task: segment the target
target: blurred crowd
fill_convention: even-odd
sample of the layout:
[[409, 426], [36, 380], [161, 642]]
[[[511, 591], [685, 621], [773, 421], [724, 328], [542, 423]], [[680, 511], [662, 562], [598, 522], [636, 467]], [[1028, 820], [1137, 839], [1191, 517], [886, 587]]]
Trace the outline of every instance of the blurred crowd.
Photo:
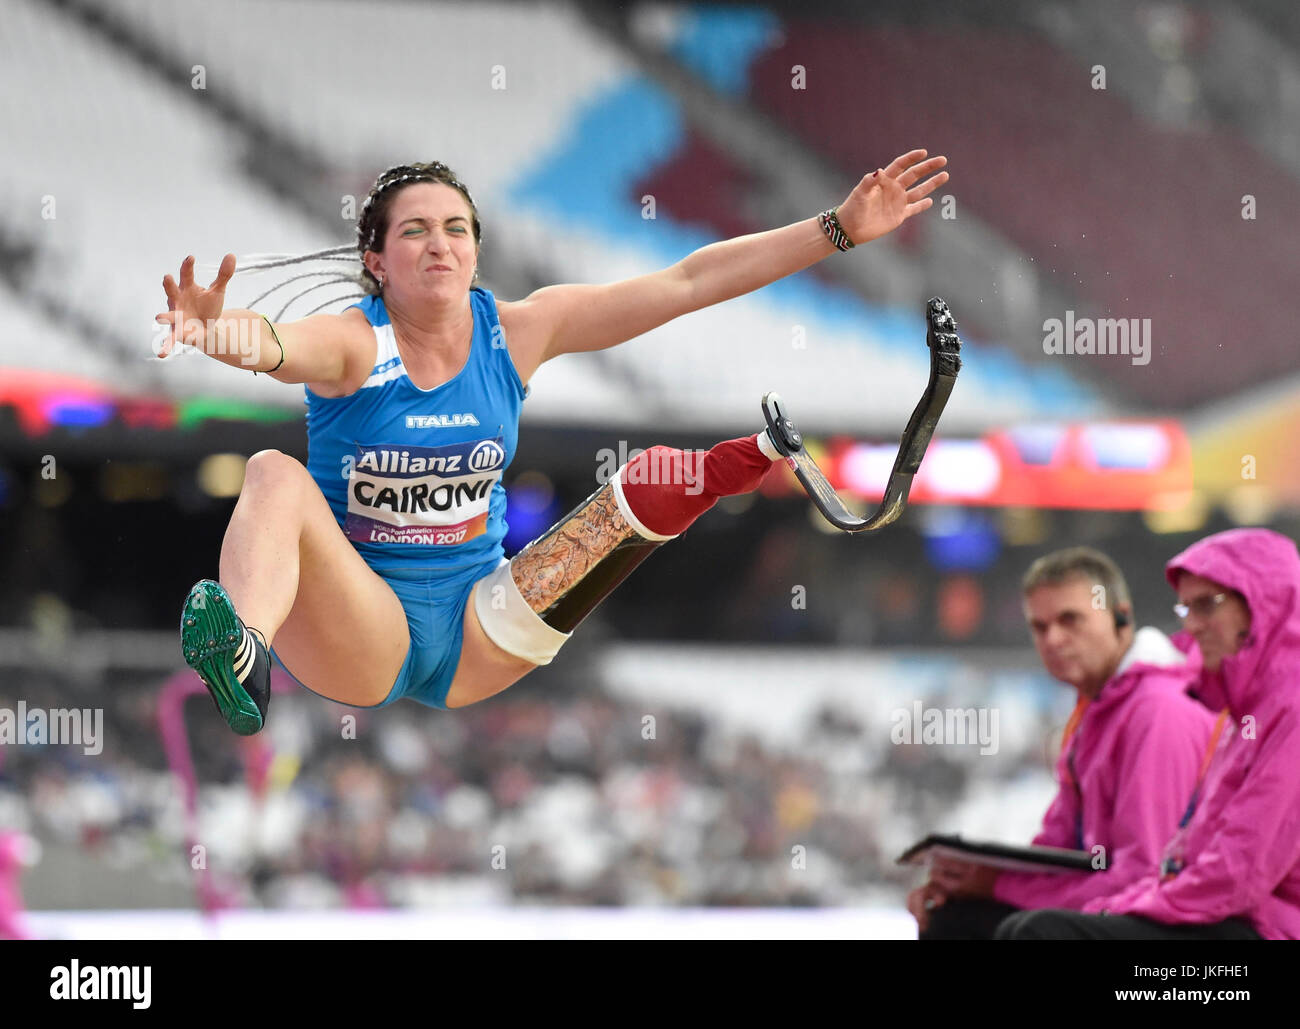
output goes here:
[[[150, 906], [150, 882], [196, 885], [204, 873], [220, 904], [305, 907], [528, 903], [566, 905], [825, 905], [900, 903], [913, 874], [892, 864], [899, 851], [925, 832], [948, 824], [980, 779], [1046, 778], [1042, 748], [1034, 744], [977, 761], [978, 746], [893, 745], [886, 725], [867, 725], [846, 710], [824, 705], [786, 746], [748, 734], [702, 713], [610, 697], [595, 681], [560, 689], [523, 688], [471, 708], [445, 713], [406, 704], [374, 712], [344, 708], [299, 691], [275, 697], [267, 732], [245, 740], [230, 734], [202, 693], [186, 702], [186, 732], [198, 781], [196, 820], [188, 821], [183, 782], [168, 769], [153, 710], [162, 684], [123, 677], [94, 684], [34, 673], [0, 688], [0, 707], [13, 707], [20, 693], [30, 707], [105, 705], [104, 752], [87, 757], [78, 746], [0, 747], [0, 824], [33, 834], [49, 856], [70, 848], [100, 867], [131, 871], [135, 896], [103, 897], [104, 906]], [[39, 866], [27, 874], [29, 907], [59, 906], [69, 884], [46, 881]], [[1022, 738], [1044, 740], [1054, 729], [1043, 720]], [[1026, 708], [1018, 718], [1043, 719]]]

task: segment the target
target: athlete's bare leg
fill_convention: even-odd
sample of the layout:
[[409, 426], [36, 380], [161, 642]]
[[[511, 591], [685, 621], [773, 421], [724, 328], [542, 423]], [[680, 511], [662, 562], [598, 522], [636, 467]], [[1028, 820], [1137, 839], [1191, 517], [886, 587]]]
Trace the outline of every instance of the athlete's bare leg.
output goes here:
[[482, 630], [473, 604], [467, 604], [463, 621], [463, 640], [460, 660], [445, 702], [447, 708], [458, 708], [477, 703], [506, 689], [538, 666], [531, 662], [507, 653], [491, 641]]
[[297, 679], [317, 693], [350, 706], [374, 706], [386, 699], [405, 659], [410, 637], [404, 611], [394, 591], [366, 564], [341, 531], [322, 493], [301, 462], [277, 450], [254, 453], [247, 463], [244, 485], [224, 538], [220, 558], [220, 580], [245, 625], [262, 633]]

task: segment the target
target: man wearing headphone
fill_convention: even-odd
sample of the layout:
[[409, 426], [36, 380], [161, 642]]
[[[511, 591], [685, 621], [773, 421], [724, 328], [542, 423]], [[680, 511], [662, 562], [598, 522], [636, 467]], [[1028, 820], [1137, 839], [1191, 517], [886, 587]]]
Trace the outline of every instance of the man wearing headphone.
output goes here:
[[1066, 727], [1056, 770], [1060, 789], [1033, 844], [1087, 851], [1093, 856], [1093, 871], [1037, 874], [1004, 871], [954, 859], [935, 859], [927, 882], [909, 895], [908, 907], [917, 919], [920, 939], [988, 939], [1004, 919], [1024, 909], [1063, 908], [1078, 910], [1092, 898], [1117, 893], [1154, 867], [1192, 794], [1214, 724], [1212, 712], [1188, 695], [1200, 669], [1152, 626], [1134, 630], [1130, 590], [1112, 559], [1091, 548], [1076, 547], [1046, 555], [1032, 564], [1023, 581], [1024, 611], [1036, 648], [1049, 675], [1077, 691], [1077, 703]]
[[1293, 540], [1265, 528], [1242, 528], [1214, 534], [1194, 544], [1167, 563], [1166, 578], [1179, 597], [1175, 609], [1185, 628], [1174, 640], [1204, 660], [1196, 691], [1205, 704], [1222, 710], [1190, 800], [1162, 850], [1135, 882], [1087, 899], [1080, 910], [1069, 904], [1014, 914], [998, 926], [997, 939], [1300, 939], [1300, 555]]

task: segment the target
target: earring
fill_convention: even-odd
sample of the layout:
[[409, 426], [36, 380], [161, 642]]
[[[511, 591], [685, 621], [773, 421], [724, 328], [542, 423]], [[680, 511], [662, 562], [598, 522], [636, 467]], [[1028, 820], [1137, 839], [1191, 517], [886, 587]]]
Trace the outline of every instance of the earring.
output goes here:
[[378, 283], [379, 289], [382, 293], [384, 286], [384, 279], [381, 273], [378, 277]]

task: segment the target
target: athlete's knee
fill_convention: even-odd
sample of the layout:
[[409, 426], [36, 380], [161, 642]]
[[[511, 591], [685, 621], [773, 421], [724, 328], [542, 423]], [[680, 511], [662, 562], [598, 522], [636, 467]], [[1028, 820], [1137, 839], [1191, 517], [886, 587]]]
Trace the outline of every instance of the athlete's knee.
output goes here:
[[303, 485], [306, 470], [300, 461], [276, 449], [265, 449], [253, 454], [248, 460], [245, 467], [244, 482], [245, 488], [259, 489], [264, 488], [282, 488], [289, 485]]

